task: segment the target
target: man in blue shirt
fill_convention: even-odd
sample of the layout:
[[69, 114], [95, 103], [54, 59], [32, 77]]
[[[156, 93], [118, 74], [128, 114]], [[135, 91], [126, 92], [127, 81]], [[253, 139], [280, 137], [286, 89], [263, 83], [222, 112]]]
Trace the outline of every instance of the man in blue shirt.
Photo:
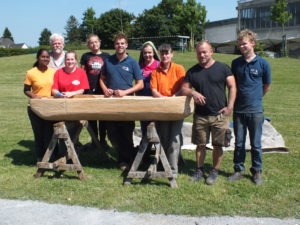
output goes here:
[[[138, 63], [125, 52], [128, 46], [128, 38], [122, 33], [118, 33], [114, 39], [114, 45], [116, 53], [106, 58], [103, 70], [100, 79], [100, 85], [106, 97], [116, 96], [117, 97], [122, 97], [127, 95], [131, 95], [135, 92], [143, 88], [143, 82], [141, 72]], [[108, 121], [107, 124], [108, 137], [114, 148], [115, 148], [119, 155], [118, 161], [120, 169], [124, 170], [128, 170], [129, 166], [132, 162], [135, 154], [132, 135], [135, 126], [134, 121]], [[135, 85], [132, 84], [135, 79]]]
[[252, 174], [252, 179], [255, 184], [259, 185], [263, 183], [261, 174], [262, 172], [262, 149], [261, 145], [262, 127], [264, 120], [262, 101], [263, 96], [265, 95], [270, 88], [271, 80], [271, 71], [269, 63], [264, 59], [256, 55], [254, 51], [254, 47], [256, 43], [256, 33], [246, 29], [241, 31], [238, 36], [238, 45], [241, 52], [242, 56], [232, 61], [232, 71], [236, 79], [237, 87], [237, 95], [234, 107], [233, 121], [234, 121], [235, 144], [234, 159], [234, 168], [235, 172], [227, 179], [230, 181], [235, 181], [240, 179], [243, 177], [244, 165], [246, 154], [245, 148], [246, 134], [248, 129], [250, 138], [251, 150], [252, 166], [250, 170]]

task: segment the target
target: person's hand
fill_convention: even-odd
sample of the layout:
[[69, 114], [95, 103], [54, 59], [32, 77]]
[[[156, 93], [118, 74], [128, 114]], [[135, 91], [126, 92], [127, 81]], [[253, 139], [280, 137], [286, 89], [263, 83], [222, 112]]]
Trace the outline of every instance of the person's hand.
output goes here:
[[74, 96], [76, 94], [73, 92], [63, 92], [63, 95], [60, 97], [66, 98], [70, 98]]
[[192, 96], [196, 104], [203, 105], [207, 104], [206, 103], [205, 99], [206, 100], [205, 96], [204, 96], [201, 94], [195, 91], [193, 91], [192, 94]]
[[111, 97], [114, 93], [115, 92], [111, 89], [108, 89], [108, 88], [104, 90], [104, 96], [107, 97]]
[[35, 99], [40, 99], [43, 98], [37, 95], [32, 95], [32, 97], [30, 98]]
[[114, 95], [118, 97], [122, 97], [127, 95], [127, 94], [126, 90], [114, 90]]
[[231, 114], [232, 110], [232, 108], [226, 107], [223, 108], [218, 112], [226, 116], [229, 116]]

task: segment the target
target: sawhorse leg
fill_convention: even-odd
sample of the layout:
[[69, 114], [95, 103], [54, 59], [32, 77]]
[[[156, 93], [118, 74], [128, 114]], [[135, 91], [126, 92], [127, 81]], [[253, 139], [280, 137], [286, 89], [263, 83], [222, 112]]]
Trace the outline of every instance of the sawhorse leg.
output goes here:
[[[65, 122], [54, 123], [54, 132], [52, 138], [43, 158], [42, 161], [37, 163], [38, 170], [34, 177], [38, 178], [42, 176], [46, 170], [56, 170], [60, 171], [73, 170], [77, 172], [80, 180], [85, 180], [85, 176], [81, 165], [74, 147], [73, 143], [70, 138], [69, 134], [64, 123]], [[62, 140], [66, 146], [66, 151], [62, 157], [53, 162], [49, 162], [52, 155], [57, 144], [58, 144], [58, 140]], [[72, 160], [72, 163], [66, 163]]]
[[94, 131], [89, 125], [88, 121], [87, 120], [83, 120], [81, 121], [80, 122], [81, 126], [79, 128], [76, 133], [74, 140], [76, 140], [78, 139], [83, 127], [85, 127], [87, 130], [89, 134], [92, 139], [92, 140], [95, 144], [97, 148], [100, 152], [101, 156], [101, 159], [105, 160], [109, 159], [109, 157], [107, 153], [103, 147], [101, 145]]
[[[163, 147], [159, 144], [159, 140], [153, 123], [148, 126], [147, 130], [147, 136], [143, 137], [137, 154], [129, 172], [125, 180], [124, 185], [130, 185], [133, 178], [147, 179], [150, 178], [168, 178], [170, 182], [170, 188], [177, 188], [176, 176], [172, 172], [171, 168], [164, 151]], [[156, 149], [154, 162], [150, 165], [147, 171], [138, 171], [138, 168], [142, 161], [143, 156], [147, 148], [149, 143], [153, 143]], [[161, 160], [163, 167], [164, 171], [157, 171], [157, 165], [159, 162]]]

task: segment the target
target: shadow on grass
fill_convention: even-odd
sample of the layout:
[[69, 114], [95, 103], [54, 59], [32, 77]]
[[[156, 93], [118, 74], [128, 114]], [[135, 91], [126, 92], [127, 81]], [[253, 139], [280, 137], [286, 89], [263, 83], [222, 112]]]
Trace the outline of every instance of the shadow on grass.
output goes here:
[[97, 168], [102, 169], [100, 168], [111, 169], [118, 167], [115, 159], [117, 157], [115, 156], [116, 154], [113, 149], [110, 149], [110, 150], [107, 155], [108, 155], [108, 158], [103, 155], [99, 150], [89, 151], [80, 151], [78, 154], [79, 159], [83, 167], [90, 167]]
[[[192, 176], [195, 170], [195, 162], [196, 161], [187, 159], [186, 161], [185, 159], [183, 164], [182, 162], [180, 167], [179, 165], [179, 170], [181, 174], [184, 174], [188, 176]], [[205, 175], [209, 174], [209, 173], [212, 169], [212, 165], [207, 163], [204, 164], [204, 169]], [[231, 173], [225, 172], [226, 171], [222, 170], [222, 166], [218, 174], [221, 176], [228, 177], [232, 174]]]
[[12, 164], [17, 165], [24, 165], [29, 166], [36, 165], [36, 162], [34, 150], [34, 141], [30, 140], [22, 140], [18, 142], [18, 145], [22, 146], [28, 149], [30, 151], [27, 151], [16, 149], [11, 150], [9, 153], [5, 154], [5, 157], [11, 158], [12, 160]]

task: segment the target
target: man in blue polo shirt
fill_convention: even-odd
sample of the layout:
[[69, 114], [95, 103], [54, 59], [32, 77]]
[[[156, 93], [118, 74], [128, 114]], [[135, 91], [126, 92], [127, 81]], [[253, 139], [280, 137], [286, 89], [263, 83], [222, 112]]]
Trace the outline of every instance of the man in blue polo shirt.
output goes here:
[[[122, 97], [127, 95], [131, 95], [135, 92], [143, 88], [143, 82], [141, 72], [138, 63], [125, 52], [128, 46], [128, 40], [125, 34], [119, 32], [114, 39], [114, 45], [116, 53], [106, 58], [103, 70], [100, 79], [100, 85], [106, 97], [116, 96], [117, 97]], [[129, 166], [132, 162], [135, 154], [132, 135], [135, 125], [134, 121], [108, 121], [107, 124], [108, 137], [113, 146], [119, 154], [118, 162], [121, 170], [128, 170]], [[135, 85], [132, 84], [135, 79]]]
[[234, 167], [235, 172], [227, 179], [230, 181], [235, 181], [240, 179], [243, 177], [244, 165], [246, 154], [245, 148], [246, 134], [248, 129], [250, 138], [252, 166], [250, 170], [252, 174], [252, 179], [255, 184], [259, 185], [263, 183], [261, 174], [262, 172], [262, 149], [261, 145], [262, 127], [264, 120], [262, 101], [263, 96], [265, 95], [270, 88], [271, 80], [271, 71], [269, 63], [264, 59], [256, 55], [254, 51], [254, 47], [256, 43], [256, 33], [246, 29], [241, 31], [238, 36], [238, 45], [241, 52], [242, 56], [232, 61], [232, 71], [236, 79], [237, 87], [237, 95], [234, 107], [234, 112], [233, 117], [235, 138]]

